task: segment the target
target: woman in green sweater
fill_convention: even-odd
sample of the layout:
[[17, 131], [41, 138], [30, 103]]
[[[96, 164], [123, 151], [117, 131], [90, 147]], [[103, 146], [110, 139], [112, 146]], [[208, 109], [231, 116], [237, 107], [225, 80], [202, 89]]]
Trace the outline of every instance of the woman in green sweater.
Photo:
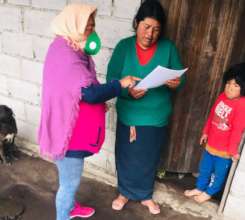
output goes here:
[[[157, 88], [146, 90], [132, 88], [123, 90], [121, 97], [118, 98], [116, 106], [118, 117], [115, 148], [116, 158], [116, 166], [118, 178], [118, 184], [119, 196], [112, 202], [112, 208], [120, 211], [129, 200], [141, 201], [141, 204], [148, 207], [150, 213], [155, 214], [160, 213], [160, 208], [152, 199], [154, 183], [157, 168], [159, 163], [161, 148], [167, 140], [167, 127], [172, 110], [171, 96], [173, 91], [182, 87], [184, 81], [184, 77], [167, 81], [167, 83]], [[159, 65], [173, 69], [183, 69], [178, 52], [173, 42], [163, 37], [163, 32], [165, 25], [165, 15], [163, 9], [158, 1], [146, 0], [139, 9], [134, 19], [133, 26], [137, 35], [123, 39], [116, 46], [108, 66], [107, 81], [119, 79], [129, 74], [140, 78], [143, 78]]]

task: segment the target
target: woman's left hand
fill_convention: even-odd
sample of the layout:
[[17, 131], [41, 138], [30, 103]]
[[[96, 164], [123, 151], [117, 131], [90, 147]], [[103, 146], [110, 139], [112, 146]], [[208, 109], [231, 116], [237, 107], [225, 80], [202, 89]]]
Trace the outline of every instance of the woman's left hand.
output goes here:
[[170, 80], [166, 81], [165, 85], [170, 88], [173, 89], [177, 88], [180, 84], [180, 77]]

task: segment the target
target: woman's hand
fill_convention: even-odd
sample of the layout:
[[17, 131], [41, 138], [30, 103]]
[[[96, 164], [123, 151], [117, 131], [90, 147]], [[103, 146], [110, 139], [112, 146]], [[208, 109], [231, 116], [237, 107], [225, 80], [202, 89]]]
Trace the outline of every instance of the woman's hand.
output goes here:
[[200, 139], [200, 145], [207, 143], [208, 135], [207, 134], [203, 134]]
[[131, 88], [137, 83], [135, 82], [141, 80], [140, 78], [132, 76], [127, 76], [125, 77], [120, 80], [119, 81], [121, 85], [122, 88]]
[[170, 88], [173, 89], [177, 88], [180, 84], [180, 77], [177, 77], [177, 78], [170, 80], [166, 81], [165, 85]]
[[129, 88], [129, 92], [130, 96], [131, 96], [136, 99], [138, 99], [144, 96], [147, 90], [143, 89], [141, 89]]

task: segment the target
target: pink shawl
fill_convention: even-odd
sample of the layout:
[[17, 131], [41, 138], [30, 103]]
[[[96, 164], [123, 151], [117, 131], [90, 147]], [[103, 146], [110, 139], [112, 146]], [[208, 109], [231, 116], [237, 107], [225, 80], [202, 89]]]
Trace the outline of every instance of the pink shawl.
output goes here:
[[67, 150], [74, 126], [78, 116], [79, 110], [79, 102], [81, 98], [81, 87], [86, 87], [92, 83], [98, 83], [96, 78], [95, 67], [91, 58], [80, 51], [75, 51], [70, 47], [65, 39], [61, 37], [56, 37], [49, 48], [44, 66], [42, 90], [41, 118], [38, 137], [38, 141], [40, 146], [40, 152], [42, 156], [47, 157], [54, 160], [63, 158]]

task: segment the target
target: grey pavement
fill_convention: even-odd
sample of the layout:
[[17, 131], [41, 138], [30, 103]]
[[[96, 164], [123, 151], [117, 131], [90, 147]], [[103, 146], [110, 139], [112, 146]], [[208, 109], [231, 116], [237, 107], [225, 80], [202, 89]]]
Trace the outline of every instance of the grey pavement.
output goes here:
[[[16, 161], [10, 166], [0, 164], [0, 199], [8, 199], [11, 201], [15, 201], [21, 204], [25, 207], [25, 211], [22, 217], [22, 220], [55, 220], [55, 210], [54, 203], [55, 193], [57, 189], [57, 172], [55, 166], [51, 163], [44, 161], [40, 159], [22, 155], [20, 160]], [[174, 210], [166, 204], [161, 206], [161, 214], [154, 216], [149, 213], [147, 208], [142, 206], [139, 202], [134, 202], [130, 201], [122, 211], [115, 211], [111, 209], [111, 202], [117, 194], [116, 188], [97, 181], [93, 179], [82, 177], [81, 185], [78, 193], [77, 194], [77, 200], [82, 204], [90, 205], [96, 208], [96, 212], [94, 216], [88, 219], [95, 220], [174, 220], [207, 220], [212, 218], [205, 218], [197, 217], [187, 214], [182, 214]], [[1, 209], [1, 202], [0, 204], [0, 211]]]

